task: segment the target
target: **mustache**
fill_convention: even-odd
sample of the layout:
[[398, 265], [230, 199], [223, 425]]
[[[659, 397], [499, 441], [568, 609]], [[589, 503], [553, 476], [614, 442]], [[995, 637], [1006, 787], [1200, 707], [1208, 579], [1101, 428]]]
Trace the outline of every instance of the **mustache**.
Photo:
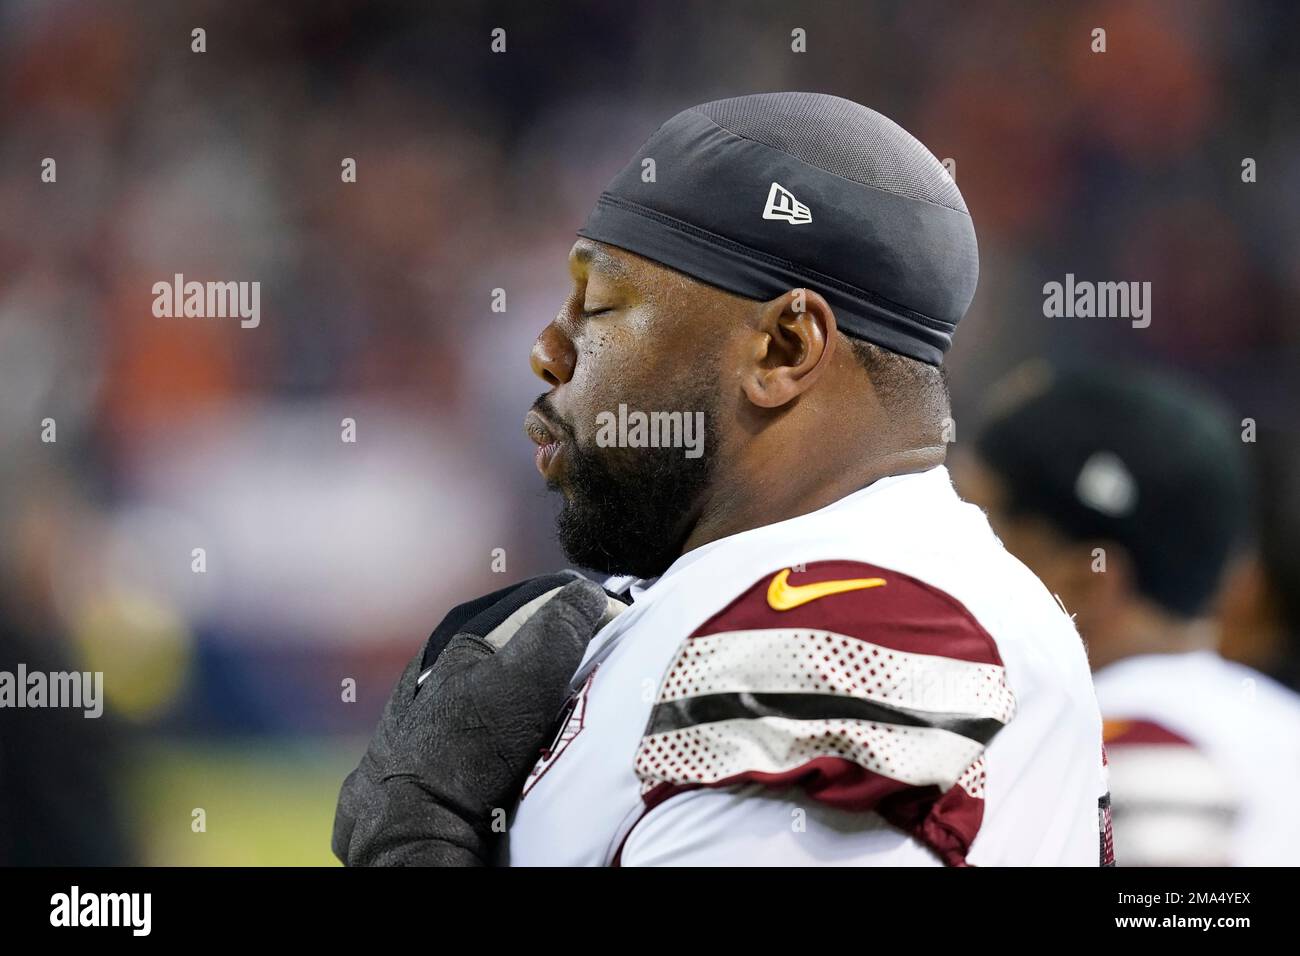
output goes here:
[[545, 421], [561, 431], [564, 438], [568, 439], [571, 443], [576, 444], [576, 436], [573, 426], [556, 411], [549, 394], [544, 394], [538, 396], [532, 405], [532, 409], [536, 411], [543, 417]]

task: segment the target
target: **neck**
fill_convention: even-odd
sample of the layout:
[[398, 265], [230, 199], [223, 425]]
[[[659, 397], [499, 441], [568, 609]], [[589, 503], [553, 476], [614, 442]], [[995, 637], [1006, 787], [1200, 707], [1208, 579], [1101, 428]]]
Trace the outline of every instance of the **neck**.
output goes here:
[[1156, 654], [1176, 654], [1217, 649], [1217, 628], [1213, 621], [1203, 618], [1191, 620], [1172, 619], [1162, 612], [1148, 608], [1135, 608], [1125, 614], [1117, 627], [1106, 629], [1104, 638], [1100, 635], [1090, 638], [1088, 647], [1091, 667], [1094, 671], [1128, 657]]
[[940, 445], [897, 451], [874, 457], [867, 463], [843, 463], [843, 467], [815, 469], [798, 465], [790, 467], [785, 474], [793, 480], [784, 487], [774, 487], [747, 474], [725, 483], [721, 489], [710, 496], [683, 547], [682, 554], [719, 539], [816, 511], [885, 477], [922, 472], [943, 464], [947, 446]]

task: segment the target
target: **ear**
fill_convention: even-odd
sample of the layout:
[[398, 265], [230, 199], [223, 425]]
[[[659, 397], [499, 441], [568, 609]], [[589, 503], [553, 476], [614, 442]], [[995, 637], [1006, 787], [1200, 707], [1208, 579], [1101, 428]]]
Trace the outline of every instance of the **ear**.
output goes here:
[[833, 311], [824, 298], [813, 290], [800, 288], [791, 290], [763, 305], [741, 381], [744, 393], [754, 405], [765, 408], [776, 408], [788, 403], [813, 386], [828, 365], [835, 348], [837, 326]]

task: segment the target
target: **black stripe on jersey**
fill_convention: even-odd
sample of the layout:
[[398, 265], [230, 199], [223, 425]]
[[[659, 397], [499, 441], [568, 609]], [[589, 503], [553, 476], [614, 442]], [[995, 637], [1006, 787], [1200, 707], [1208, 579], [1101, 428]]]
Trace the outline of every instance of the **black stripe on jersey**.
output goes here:
[[1004, 724], [993, 718], [978, 718], [957, 714], [920, 711], [850, 696], [812, 693], [719, 693], [661, 702], [656, 705], [647, 732], [651, 735], [724, 720], [775, 717], [803, 720], [849, 719], [905, 726], [943, 729], [986, 745]]

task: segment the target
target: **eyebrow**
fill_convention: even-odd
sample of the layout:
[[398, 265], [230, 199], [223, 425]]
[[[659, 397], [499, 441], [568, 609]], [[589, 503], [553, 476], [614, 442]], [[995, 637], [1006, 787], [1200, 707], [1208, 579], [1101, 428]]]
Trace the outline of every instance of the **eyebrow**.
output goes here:
[[573, 253], [575, 261], [589, 268], [594, 266], [599, 270], [620, 278], [626, 277], [629, 272], [625, 264], [598, 246], [592, 245], [585, 245], [577, 248]]

